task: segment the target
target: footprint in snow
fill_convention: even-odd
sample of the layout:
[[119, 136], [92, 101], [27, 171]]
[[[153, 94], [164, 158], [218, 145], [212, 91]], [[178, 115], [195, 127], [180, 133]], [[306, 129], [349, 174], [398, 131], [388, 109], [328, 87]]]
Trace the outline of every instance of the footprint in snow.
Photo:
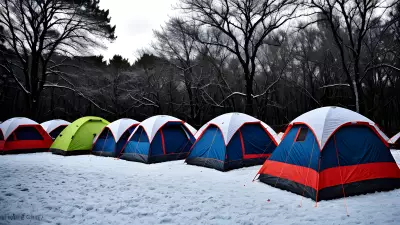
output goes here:
[[137, 213], [138, 218], [139, 217], [151, 216], [154, 214], [152, 213], [144, 212], [141, 212]]
[[172, 219], [170, 218], [165, 218], [161, 220], [160, 223], [161, 224], [168, 223], [172, 223]]
[[172, 209], [177, 208], [181, 205], [177, 204], [173, 204], [172, 206], [171, 204], [169, 208]]
[[109, 208], [105, 208], [104, 211], [108, 213], [112, 213], [112, 209]]

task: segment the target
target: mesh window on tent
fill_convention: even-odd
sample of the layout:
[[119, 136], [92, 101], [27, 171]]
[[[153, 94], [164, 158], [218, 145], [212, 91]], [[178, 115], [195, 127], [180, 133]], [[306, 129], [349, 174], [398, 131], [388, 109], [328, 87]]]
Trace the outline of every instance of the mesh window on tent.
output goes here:
[[61, 126], [57, 127], [57, 128], [50, 132], [50, 136], [54, 137], [54, 138], [58, 136], [66, 127], [67, 126]]
[[98, 138], [99, 139], [110, 139], [108, 138], [113, 137], [112, 133], [111, 132], [108, 128], [105, 128], [101, 133]]
[[40, 134], [36, 128], [32, 127], [18, 127], [14, 132], [15, 135], [17, 140], [43, 140], [43, 138], [41, 134]]
[[296, 139], [296, 142], [301, 142], [305, 140], [308, 132], [308, 128], [302, 127], [301, 127], [298, 135]]

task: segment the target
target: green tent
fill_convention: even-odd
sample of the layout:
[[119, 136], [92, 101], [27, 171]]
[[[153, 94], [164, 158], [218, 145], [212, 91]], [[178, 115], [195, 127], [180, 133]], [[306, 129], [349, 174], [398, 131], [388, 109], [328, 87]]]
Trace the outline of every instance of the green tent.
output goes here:
[[57, 137], [50, 148], [53, 154], [67, 155], [88, 154], [91, 150], [94, 137], [100, 133], [105, 126], [109, 124], [109, 122], [99, 117], [87, 116], [88, 117], [83, 117], [75, 121], [66, 127]]

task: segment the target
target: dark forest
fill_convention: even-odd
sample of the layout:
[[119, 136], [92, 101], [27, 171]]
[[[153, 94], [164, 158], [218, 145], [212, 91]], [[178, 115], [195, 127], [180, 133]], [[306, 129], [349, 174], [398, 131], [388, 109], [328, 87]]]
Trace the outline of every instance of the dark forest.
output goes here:
[[244, 112], [264, 121], [279, 132], [293, 119], [305, 112], [319, 107], [332, 105], [344, 107], [359, 112], [379, 124], [389, 137], [400, 130], [400, 3], [387, 1], [285, 0], [276, 1], [220, 0], [181, 0], [175, 8], [185, 16], [171, 18], [159, 29], [154, 31], [152, 46], [140, 52], [134, 64], [117, 54], [110, 60], [91, 54], [94, 48], [106, 48], [101, 40], [115, 40], [115, 27], [110, 21], [109, 11], [98, 8], [98, 1], [90, 0], [72, 1], [60, 0], [27, 1], [17, 0], [0, 0], [0, 121], [17, 116], [27, 116], [39, 122], [59, 118], [71, 121], [86, 115], [96, 115], [111, 121], [124, 117], [142, 120], [154, 115], [167, 114], [183, 119], [197, 128], [211, 119], [226, 112]]

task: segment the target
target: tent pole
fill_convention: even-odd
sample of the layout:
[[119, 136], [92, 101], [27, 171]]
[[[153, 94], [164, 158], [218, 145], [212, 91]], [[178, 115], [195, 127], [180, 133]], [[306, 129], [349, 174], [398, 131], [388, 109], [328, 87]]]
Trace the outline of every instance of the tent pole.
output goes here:
[[320, 153], [320, 156], [318, 160], [318, 168], [317, 181], [316, 200], [315, 200], [316, 202], [315, 207], [318, 207], [318, 202], [319, 186], [319, 180], [320, 170], [321, 154], [322, 150]]
[[100, 156], [102, 156], [104, 149], [105, 144], [107, 141], [109, 132], [111, 132], [110, 128], [109, 130], [108, 128], [106, 138], [104, 142], [103, 141], [102, 151], [100, 152]]
[[310, 167], [312, 159], [314, 149], [315, 143], [315, 138], [314, 138], [312, 150], [310, 157], [309, 163], [308, 166], [309, 170], [308, 168], [306, 176], [305, 178], [304, 187], [301, 200], [300, 203], [300, 207], [302, 207], [302, 201], [304, 197], [306, 186], [307, 181], [310, 169]]
[[[118, 157], [117, 156], [117, 160], [118, 158], [119, 160], [122, 155], [123, 151], [124, 151], [126, 146], [130, 140], [130, 138], [128, 138], [127, 142], [126, 142], [124, 147], [122, 149]], [[139, 137], [138, 143], [135, 148], [135, 152], [140, 141], [141, 136], [144, 129], [143, 126]], [[132, 133], [131, 136], [132, 139], [134, 133]]]
[[[263, 155], [264, 155], [266, 151], [267, 151], [269, 147], [273, 142], [272, 138], [271, 141], [268, 145], [264, 150], [262, 154]], [[260, 169], [254, 177], [252, 181], [253, 183], [256, 179], [257, 175], [259, 175], [260, 171]], [[267, 156], [269, 157], [265, 160], [268, 160], [270, 156]]]
[[289, 156], [292, 149], [294, 145], [294, 142], [295, 144], [297, 138], [295, 139], [294, 140], [288, 153], [285, 160], [285, 164], [282, 168], [279, 176], [278, 177], [278, 178], [275, 183], [274, 187], [276, 187], [277, 184], [279, 180], [281, 175], [282, 175], [284, 168], [285, 167]]
[[340, 176], [341, 177], [342, 189], [344, 198], [344, 202], [347, 216], [349, 216], [348, 209], [346, 201], [346, 198], [344, 186], [343, 178], [341, 170], [341, 168], [339, 160], [339, 156], [337, 147], [336, 142], [336, 135], [334, 135], [334, 142], [336, 150], [336, 154], [339, 168]]
[[[186, 143], [178, 152], [177, 157], [176, 155], [176, 160], [178, 160], [183, 150], [185, 149], [189, 142], [191, 142], [190, 137], [187, 133], [184, 127], [183, 126], [182, 124], [181, 126], [181, 130], [182, 128], [185, 133], [188, 139], [186, 142]], [[189, 151], [188, 153], [187, 157], [189, 155]]]
[[[211, 148], [215, 140], [216, 134], [217, 133], [219, 128], [217, 127], [215, 131], [213, 139], [209, 147], [208, 146], [208, 151], [206, 159], [204, 162], [203, 167], [205, 167], [206, 163], [209, 158], [210, 150], [212, 150], [212, 148]], [[226, 155], [226, 151], [225, 149], [225, 153]]]

